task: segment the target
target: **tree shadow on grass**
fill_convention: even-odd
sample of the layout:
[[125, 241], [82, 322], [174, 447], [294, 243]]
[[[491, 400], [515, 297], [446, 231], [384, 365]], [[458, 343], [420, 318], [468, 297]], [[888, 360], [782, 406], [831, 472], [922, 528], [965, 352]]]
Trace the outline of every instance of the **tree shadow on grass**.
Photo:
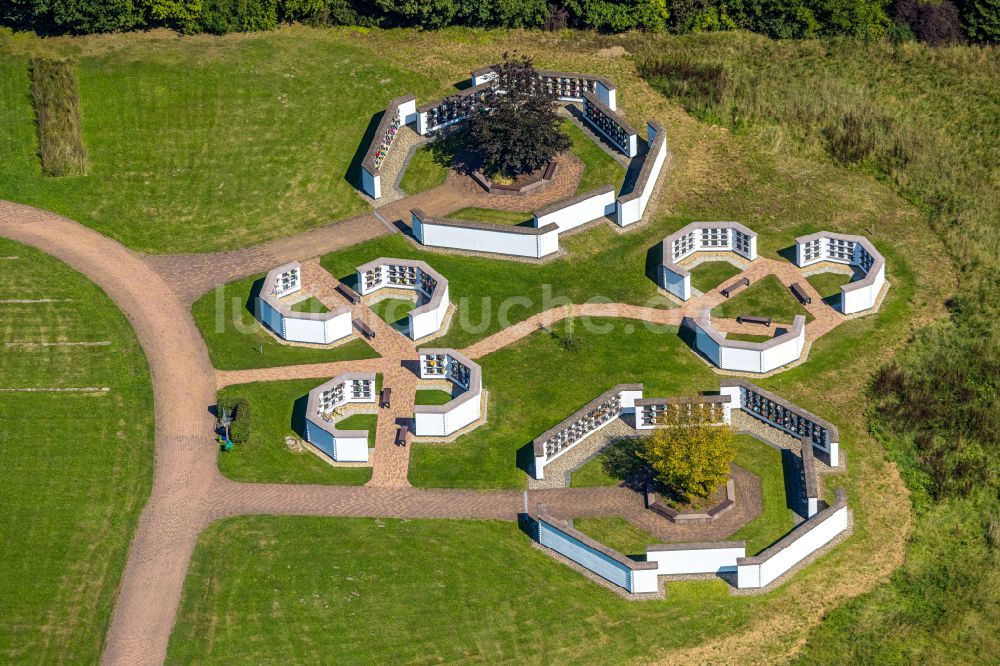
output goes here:
[[347, 170], [344, 175], [345, 180], [355, 188], [359, 188], [361, 183], [361, 164], [375, 136], [377, 128], [383, 117], [385, 112], [382, 111], [372, 116], [362, 138], [359, 142]]

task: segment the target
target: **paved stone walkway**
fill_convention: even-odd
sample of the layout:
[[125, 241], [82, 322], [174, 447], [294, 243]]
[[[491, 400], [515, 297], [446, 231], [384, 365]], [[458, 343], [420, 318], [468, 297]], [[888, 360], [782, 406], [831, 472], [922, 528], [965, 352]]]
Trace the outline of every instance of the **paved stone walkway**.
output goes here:
[[[409, 448], [392, 445], [396, 425], [411, 418], [417, 378], [415, 345], [362, 305], [353, 312], [377, 332], [372, 344], [382, 358], [240, 371], [214, 371], [202, 338], [190, 314], [190, 302], [211, 287], [297, 259], [313, 257], [390, 231], [370, 214], [245, 250], [210, 255], [140, 256], [108, 238], [63, 216], [0, 200], [0, 235], [37, 247], [65, 262], [100, 286], [130, 319], [150, 365], [155, 400], [156, 450], [153, 487], [131, 545], [102, 658], [104, 664], [158, 664], [163, 662], [191, 556], [199, 534], [213, 519], [248, 513], [394, 517], [514, 519], [523, 508], [522, 492], [413, 489], [407, 483]], [[385, 385], [393, 387], [393, 408], [379, 412], [372, 481], [365, 487], [259, 484], [236, 483], [221, 476], [217, 469], [213, 419], [208, 411], [220, 387], [244, 382], [311, 377], [322, 379], [350, 370], [382, 371]], [[555, 516], [620, 515], [664, 539], [721, 538], [731, 526], [717, 521], [709, 531], [690, 526], [666, 526], [642, 508], [642, 496], [625, 488], [565, 488], [530, 491], [529, 504], [544, 502]], [[574, 315], [622, 317], [672, 325], [699, 309], [717, 304], [722, 298], [717, 289], [670, 311], [621, 304], [575, 305]], [[806, 307], [817, 318], [807, 326], [807, 337], [815, 340], [844, 319], [824, 303], [793, 265], [760, 258], [744, 273], [755, 281], [769, 272], [787, 285], [796, 280], [813, 296], [814, 305]], [[568, 315], [567, 307], [539, 314], [470, 346], [465, 352], [473, 358], [488, 354]], [[418, 195], [382, 208], [381, 212], [398, 205], [401, 214], [417, 203], [436, 215], [470, 204], [465, 194], [438, 188], [421, 200]], [[317, 274], [323, 299], [336, 299], [333, 280]], [[311, 277], [319, 264], [307, 261]]]

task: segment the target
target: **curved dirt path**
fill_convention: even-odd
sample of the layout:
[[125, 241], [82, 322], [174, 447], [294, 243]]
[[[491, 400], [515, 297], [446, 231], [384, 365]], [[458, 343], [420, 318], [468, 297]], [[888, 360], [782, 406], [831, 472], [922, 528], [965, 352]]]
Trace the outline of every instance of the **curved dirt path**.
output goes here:
[[116, 242], [66, 218], [26, 206], [0, 201], [0, 234], [35, 247], [62, 260], [100, 286], [128, 317], [144, 350], [151, 371], [155, 402], [156, 438], [153, 487], [132, 542], [102, 660], [111, 664], [161, 663], [188, 566], [198, 534], [208, 524], [213, 484], [218, 480], [214, 447], [206, 445], [215, 423], [206, 409], [215, 399], [215, 374], [198, 330], [194, 326], [187, 308], [179, 301], [164, 280], [139, 257]]
[[[158, 664], [164, 661], [190, 560], [199, 534], [214, 519], [247, 513], [418, 518], [463, 518], [515, 520], [524, 508], [525, 494], [518, 491], [487, 491], [410, 488], [406, 480], [408, 449], [376, 449], [372, 484], [362, 487], [238, 483], [222, 477], [217, 468], [213, 418], [207, 409], [215, 402], [217, 387], [251, 381], [329, 376], [348, 369], [369, 368], [389, 372], [398, 370], [413, 351], [409, 344], [396, 344], [379, 359], [217, 373], [211, 365], [204, 343], [188, 308], [203, 286], [217, 284], [289, 259], [335, 249], [369, 237], [370, 222], [363, 223], [357, 239], [348, 235], [354, 224], [324, 229], [237, 254], [150, 258], [138, 255], [112, 240], [62, 216], [0, 200], [0, 235], [31, 245], [62, 260], [100, 286], [131, 321], [150, 365], [155, 400], [156, 450], [153, 487], [132, 542], [101, 661], [106, 664]], [[638, 495], [622, 488], [531, 490], [530, 505], [544, 502], [556, 515], [636, 515]], [[695, 309], [715, 305], [722, 297], [715, 291], [693, 300], [680, 309], [661, 310], [621, 304], [587, 304], [572, 306], [574, 316], [621, 317], [674, 326]], [[470, 346], [466, 351], [473, 358], [492, 352], [570, 314], [569, 307], [546, 311]], [[746, 272], [753, 278], [770, 271], [786, 284], [800, 275], [785, 263], [760, 260]], [[809, 335], [817, 337], [840, 323], [817, 307]], [[189, 271], [186, 281], [174, 280], [181, 268]]]

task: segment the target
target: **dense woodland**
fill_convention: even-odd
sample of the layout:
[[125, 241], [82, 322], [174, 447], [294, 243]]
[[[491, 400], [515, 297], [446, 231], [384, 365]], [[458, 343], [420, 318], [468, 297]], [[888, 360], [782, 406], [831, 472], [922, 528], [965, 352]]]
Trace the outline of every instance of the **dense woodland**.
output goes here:
[[0, 4], [0, 24], [45, 34], [84, 34], [166, 27], [189, 33], [217, 33], [272, 30], [281, 23], [299, 21], [318, 24], [396, 27], [440, 28], [451, 25], [548, 29], [581, 28], [609, 32], [640, 31], [683, 33], [743, 29], [776, 38], [801, 38], [848, 35], [869, 39], [887, 37], [897, 41], [918, 39], [934, 44], [967, 42], [990, 43], [1000, 40], [1000, 0], [554, 0], [302, 0], [6, 0]]

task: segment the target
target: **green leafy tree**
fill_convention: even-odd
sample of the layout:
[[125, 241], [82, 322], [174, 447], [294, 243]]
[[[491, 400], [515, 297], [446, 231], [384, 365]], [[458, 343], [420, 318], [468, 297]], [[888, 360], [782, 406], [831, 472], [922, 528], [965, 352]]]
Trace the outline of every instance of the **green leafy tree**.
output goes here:
[[1000, 42], [1000, 0], [965, 0], [960, 5], [963, 23], [966, 33], [971, 40], [982, 43], [995, 43]]
[[664, 29], [669, 14], [665, 0], [566, 0], [565, 6], [574, 17], [574, 24], [581, 25], [603, 31], [618, 32], [633, 30], [660, 31]]
[[492, 66], [497, 75], [493, 82], [492, 92], [488, 95], [484, 107], [468, 116], [468, 135], [482, 162], [482, 170], [492, 176], [513, 177], [539, 169], [557, 154], [568, 149], [572, 142], [561, 129], [557, 108], [557, 95], [538, 84], [539, 76], [530, 58], [505, 53], [502, 62]]
[[733, 430], [728, 426], [712, 424], [708, 411], [694, 406], [689, 413], [682, 409], [672, 408], [658, 422], [658, 427], [650, 437], [642, 440], [643, 444], [639, 454], [655, 471], [659, 482], [688, 501], [693, 497], [706, 498], [730, 477], [730, 465], [736, 458]]

